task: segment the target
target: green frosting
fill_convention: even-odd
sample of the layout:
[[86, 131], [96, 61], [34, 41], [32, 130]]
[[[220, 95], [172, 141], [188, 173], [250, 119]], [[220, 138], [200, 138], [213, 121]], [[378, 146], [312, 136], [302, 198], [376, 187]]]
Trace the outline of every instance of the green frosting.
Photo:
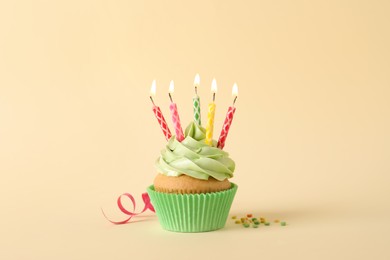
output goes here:
[[226, 152], [216, 147], [216, 141], [213, 141], [213, 146], [210, 146], [205, 143], [205, 129], [193, 122], [185, 129], [185, 139], [181, 142], [177, 141], [175, 136], [172, 136], [169, 140], [165, 148], [161, 151], [161, 155], [155, 164], [158, 171], [163, 174], [169, 176], [178, 176], [184, 174], [199, 179], [207, 180], [211, 176], [220, 181], [233, 177], [233, 173], [235, 168], [235, 164], [233, 160], [229, 158], [229, 154]]

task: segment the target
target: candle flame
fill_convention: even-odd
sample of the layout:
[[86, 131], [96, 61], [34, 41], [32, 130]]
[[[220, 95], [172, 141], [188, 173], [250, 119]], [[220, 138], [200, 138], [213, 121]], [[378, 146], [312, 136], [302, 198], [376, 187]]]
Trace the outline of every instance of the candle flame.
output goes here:
[[150, 95], [152, 96], [155, 96], [156, 94], [156, 80], [154, 80], [153, 79], [152, 84], [150, 91]]
[[234, 83], [232, 90], [232, 95], [233, 97], [237, 97], [238, 95], [238, 87], [236, 83]]
[[217, 85], [215, 77], [212, 82], [211, 92], [215, 94], [217, 91]]
[[169, 93], [173, 93], [174, 91], [174, 82], [172, 79], [169, 86]]
[[200, 84], [200, 78], [199, 74], [196, 74], [194, 81], [194, 86], [198, 87]]

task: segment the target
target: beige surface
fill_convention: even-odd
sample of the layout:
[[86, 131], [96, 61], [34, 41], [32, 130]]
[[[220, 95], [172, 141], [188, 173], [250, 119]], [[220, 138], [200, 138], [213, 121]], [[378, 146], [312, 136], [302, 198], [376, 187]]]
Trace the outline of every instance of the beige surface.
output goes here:
[[[389, 259], [390, 225], [389, 159], [390, 155], [390, 35], [390, 1], [231, 1], [114, 1], [0, 1], [0, 204], [0, 259], [128, 259], [145, 251], [157, 259], [190, 254], [187, 259], [206, 259], [210, 256], [227, 259], [248, 255], [271, 259]], [[147, 217], [145, 221], [114, 227], [101, 216], [100, 206], [115, 220], [122, 217], [115, 206], [116, 197], [123, 192], [135, 193], [137, 201], [156, 175], [153, 164], [165, 142], [153, 115], [148, 97], [151, 81], [156, 78], [158, 86], [156, 100], [169, 120], [167, 89], [171, 78], [176, 82], [175, 98], [183, 123], [191, 121], [193, 88], [192, 84], [195, 72], [201, 75], [200, 92], [204, 119], [207, 105], [211, 98], [210, 85], [213, 76], [218, 81], [216, 136], [219, 132], [227, 106], [231, 103], [230, 90], [236, 80], [240, 91], [235, 118], [225, 148], [237, 162], [236, 177], [232, 180], [240, 186], [231, 213], [241, 215], [251, 212], [267, 217], [285, 219], [290, 225], [246, 230], [229, 222], [223, 231], [200, 234], [178, 234], [161, 231], [155, 216]]]

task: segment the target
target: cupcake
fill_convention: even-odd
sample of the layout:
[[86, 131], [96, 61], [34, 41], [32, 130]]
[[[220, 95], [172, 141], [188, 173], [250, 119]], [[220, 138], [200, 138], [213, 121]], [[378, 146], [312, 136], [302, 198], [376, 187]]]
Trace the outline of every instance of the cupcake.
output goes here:
[[224, 227], [238, 186], [227, 179], [234, 177], [235, 162], [230, 158], [228, 153], [216, 147], [215, 140], [211, 146], [205, 143], [205, 129], [195, 123], [191, 123], [185, 130], [185, 138], [180, 143], [173, 135], [169, 140], [155, 164], [158, 173], [154, 180], [154, 184], [148, 187], [148, 192], [157, 214], [160, 223], [163, 228], [170, 231], [183, 232], [205, 232], [219, 229]]

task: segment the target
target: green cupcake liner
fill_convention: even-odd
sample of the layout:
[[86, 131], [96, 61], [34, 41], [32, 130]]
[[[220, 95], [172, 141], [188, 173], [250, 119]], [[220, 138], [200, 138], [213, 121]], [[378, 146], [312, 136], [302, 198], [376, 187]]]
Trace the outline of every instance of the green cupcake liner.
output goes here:
[[149, 186], [147, 190], [162, 228], [170, 231], [181, 232], [203, 232], [216, 230], [224, 227], [236, 192], [238, 187], [235, 183], [231, 183], [231, 188], [227, 190], [218, 192], [197, 194], [178, 194], [164, 193], [155, 191], [153, 185]]

